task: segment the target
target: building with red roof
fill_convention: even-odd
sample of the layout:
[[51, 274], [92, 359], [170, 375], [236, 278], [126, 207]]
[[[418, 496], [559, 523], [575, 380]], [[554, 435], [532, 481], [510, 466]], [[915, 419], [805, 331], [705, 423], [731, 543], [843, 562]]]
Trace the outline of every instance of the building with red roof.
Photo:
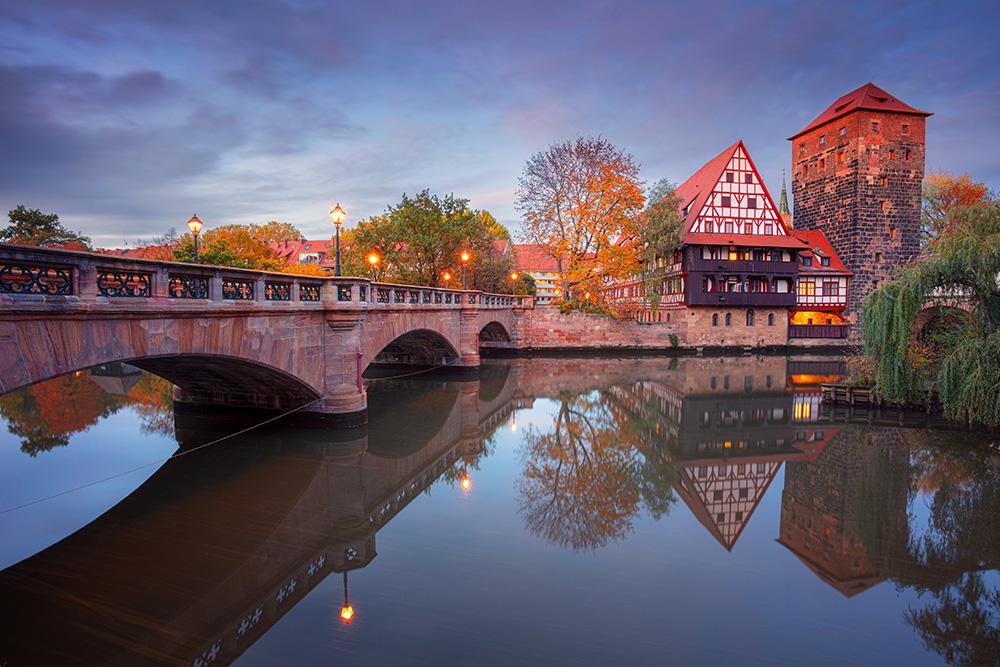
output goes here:
[[[837, 260], [834, 266], [844, 269], [827, 242], [812, 235], [799, 236], [789, 227], [788, 218], [775, 204], [742, 141], [737, 141], [715, 156], [675, 190], [684, 227], [680, 245], [670, 258], [658, 258], [656, 267], [650, 267], [642, 277], [607, 286], [606, 297], [622, 313], [644, 321], [685, 322], [688, 344], [714, 344], [720, 339], [751, 341], [755, 344], [784, 344], [788, 337], [789, 312], [798, 309], [798, 279], [800, 271], [811, 268], [815, 258], [817, 270], [831, 269], [830, 261]], [[839, 338], [846, 335], [842, 328], [796, 330], [802, 337], [824, 334]], [[647, 294], [649, 285], [661, 290], [654, 309], [652, 295]], [[848, 271], [836, 277], [839, 290], [841, 276], [845, 295]], [[810, 301], [802, 306], [819, 305]]]
[[514, 256], [518, 271], [531, 276], [535, 283], [536, 292], [535, 297], [535, 303], [541, 305], [553, 303], [561, 298], [560, 277], [558, 262], [539, 245], [530, 243], [523, 244], [513, 244]]

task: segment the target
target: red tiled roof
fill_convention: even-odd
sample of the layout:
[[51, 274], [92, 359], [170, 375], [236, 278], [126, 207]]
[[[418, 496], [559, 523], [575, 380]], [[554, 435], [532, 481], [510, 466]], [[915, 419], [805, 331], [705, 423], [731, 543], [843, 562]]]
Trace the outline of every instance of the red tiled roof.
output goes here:
[[742, 141], [737, 141], [710, 160], [685, 181], [675, 189], [674, 193], [680, 201], [681, 210], [688, 209], [688, 214], [685, 220], [684, 232], [687, 234], [713, 189], [721, 177], [733, 154]]
[[899, 113], [929, 117], [932, 113], [919, 110], [912, 107], [895, 98], [879, 87], [870, 82], [848, 93], [838, 99], [803, 129], [788, 138], [792, 140], [814, 129], [854, 111], [862, 109], [893, 113]]
[[549, 255], [538, 244], [513, 244], [517, 265], [520, 271], [542, 271], [553, 272], [558, 271], [558, 265], [555, 259]]
[[800, 252], [800, 256], [830, 257], [830, 266], [823, 267], [819, 260], [813, 261], [811, 266], [800, 266], [800, 271], [807, 273], [813, 272], [827, 274], [853, 275], [846, 267], [835, 253], [824, 234], [821, 230], [791, 230], [791, 233], [808, 248]]

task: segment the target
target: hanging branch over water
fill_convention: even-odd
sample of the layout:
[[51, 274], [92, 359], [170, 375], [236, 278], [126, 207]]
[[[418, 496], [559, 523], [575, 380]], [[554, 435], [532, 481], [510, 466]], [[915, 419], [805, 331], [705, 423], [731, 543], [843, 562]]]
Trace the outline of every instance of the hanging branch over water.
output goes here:
[[[865, 301], [861, 321], [866, 356], [873, 361], [876, 392], [886, 400], [907, 402], [936, 387], [947, 418], [1000, 426], [1000, 246], [1000, 203], [990, 203], [957, 208], [952, 212], [948, 231], [936, 240], [931, 252], [900, 271], [896, 279], [870, 294]], [[953, 318], [935, 337], [937, 373], [915, 360], [914, 330], [917, 317], [930, 297], [963, 302], [970, 309], [969, 316]]]

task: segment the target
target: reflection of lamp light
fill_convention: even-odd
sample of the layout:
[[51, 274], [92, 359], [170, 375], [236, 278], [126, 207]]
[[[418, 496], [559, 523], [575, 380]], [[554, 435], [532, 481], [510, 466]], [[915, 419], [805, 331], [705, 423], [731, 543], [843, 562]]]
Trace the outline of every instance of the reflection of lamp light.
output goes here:
[[517, 427], [516, 416], [516, 412], [512, 412], [511, 414], [511, 418], [510, 429], [512, 433], [517, 431]]
[[346, 623], [351, 622], [355, 614], [354, 608], [350, 603], [348, 599], [348, 575], [346, 570], [343, 574], [344, 590], [344, 603], [341, 609], [340, 614], [340, 619]]
[[461, 487], [464, 492], [467, 492], [471, 489], [472, 483], [471, 477], [468, 475], [467, 471], [463, 470], [462, 475], [460, 482]]

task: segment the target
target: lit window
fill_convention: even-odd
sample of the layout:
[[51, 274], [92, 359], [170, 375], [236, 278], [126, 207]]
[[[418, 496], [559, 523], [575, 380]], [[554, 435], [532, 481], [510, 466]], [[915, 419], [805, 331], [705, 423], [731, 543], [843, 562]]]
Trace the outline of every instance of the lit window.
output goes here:
[[815, 283], [812, 281], [806, 281], [804, 280], [799, 282], [798, 287], [798, 294], [802, 296], [811, 296], [815, 295]]
[[843, 163], [844, 161], [844, 155], [843, 151], [839, 151], [837, 155], [837, 162], [839, 163]]
[[886, 176], [882, 176], [880, 177], [879, 178], [879, 185], [885, 187], [887, 184], [887, 178]]
[[911, 155], [910, 149], [908, 148], [904, 150], [904, 159], [909, 160]]
[[739, 253], [735, 248], [729, 250], [728, 255], [728, 261], [735, 261], [740, 260]]
[[891, 149], [888, 152], [888, 159], [890, 160], [894, 160], [895, 158], [895, 151]]
[[897, 231], [895, 227], [890, 227], [889, 231], [889, 235], [890, 239], [895, 239], [896, 237]]

